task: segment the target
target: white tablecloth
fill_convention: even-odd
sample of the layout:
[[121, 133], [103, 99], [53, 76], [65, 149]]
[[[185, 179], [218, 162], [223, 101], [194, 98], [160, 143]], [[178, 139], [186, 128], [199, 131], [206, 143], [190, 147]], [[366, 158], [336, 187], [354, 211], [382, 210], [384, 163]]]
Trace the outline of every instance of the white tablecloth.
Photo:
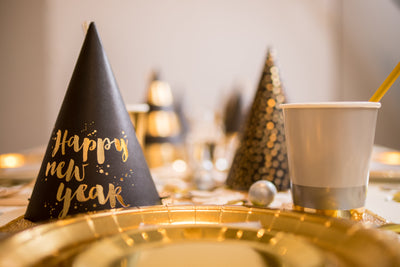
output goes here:
[[[396, 165], [384, 165], [380, 163], [379, 158], [382, 152], [389, 152], [393, 151], [397, 153], [397, 157], [400, 157], [400, 152], [379, 146], [374, 146], [374, 150], [371, 165], [370, 178], [370, 182], [367, 194], [366, 205], [367, 209], [391, 223], [396, 223], [400, 224], [400, 203], [393, 200], [394, 194], [400, 192], [400, 164]], [[182, 189], [187, 192], [181, 194], [187, 194], [192, 192], [192, 201], [196, 197], [194, 202], [200, 204], [217, 204], [219, 205], [235, 203], [235, 199], [240, 205], [240, 200], [246, 197], [246, 194], [221, 188], [211, 192], [205, 191], [190, 191], [179, 177], [172, 176], [170, 171], [160, 171], [152, 170], [153, 177], [155, 180], [157, 187], [161, 193], [162, 189], [157, 185], [161, 184], [170, 183], [167, 187], [175, 187]], [[29, 186], [25, 187], [20, 191], [7, 197], [0, 198], [0, 227], [17, 218], [21, 216], [25, 213], [27, 203], [31, 193], [33, 182]], [[278, 193], [269, 207], [274, 208], [281, 208], [283, 205], [292, 203], [290, 191]], [[30, 169], [23, 170], [25, 175], [28, 173], [37, 173], [40, 163], [39, 161], [36, 165], [28, 166]], [[42, 153], [40, 149], [38, 153]]]
[[[400, 223], [400, 203], [393, 200], [393, 195], [400, 189], [400, 185], [392, 184], [370, 183], [368, 190], [366, 205], [367, 209], [391, 223]], [[27, 199], [29, 198], [31, 189], [27, 188], [21, 192], [8, 198], [0, 199], [0, 226], [2, 226], [24, 214], [26, 209]], [[239, 200], [241, 199], [240, 193], [222, 189], [213, 193], [208, 196], [203, 198], [204, 204], [224, 204], [236, 199]], [[271, 208], [279, 208], [287, 204], [291, 203], [291, 196], [289, 191], [285, 192], [278, 192], [273, 201], [269, 206]]]

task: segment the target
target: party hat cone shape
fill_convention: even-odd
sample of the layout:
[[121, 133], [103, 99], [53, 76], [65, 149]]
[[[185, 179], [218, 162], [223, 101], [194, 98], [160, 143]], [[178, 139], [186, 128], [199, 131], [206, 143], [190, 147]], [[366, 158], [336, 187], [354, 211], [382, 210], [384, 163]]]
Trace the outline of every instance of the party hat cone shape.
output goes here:
[[94, 23], [90, 23], [89, 27], [77, 62], [53, 131], [26, 211], [25, 218], [32, 221], [41, 221], [54, 218], [63, 218], [69, 215], [105, 209], [151, 205], [161, 203], [140, 146], [136, 138], [134, 130], [100, 40]]
[[172, 91], [168, 83], [160, 79], [158, 73], [153, 73], [147, 95], [147, 103], [149, 106], [149, 111], [147, 117], [147, 129], [145, 139], [145, 153], [147, 161], [151, 167], [158, 167], [169, 164], [178, 159], [184, 159], [183, 146], [183, 131], [182, 123], [178, 114], [175, 109]]
[[275, 65], [272, 51], [268, 50], [267, 56], [263, 72], [258, 87], [243, 133], [240, 145], [237, 150], [226, 182], [231, 188], [239, 190], [248, 190], [253, 183], [259, 180], [267, 180], [273, 182], [279, 190], [285, 190], [289, 188], [289, 175], [284, 132], [283, 117], [279, 104], [284, 103], [285, 99], [281, 84], [277, 67]]

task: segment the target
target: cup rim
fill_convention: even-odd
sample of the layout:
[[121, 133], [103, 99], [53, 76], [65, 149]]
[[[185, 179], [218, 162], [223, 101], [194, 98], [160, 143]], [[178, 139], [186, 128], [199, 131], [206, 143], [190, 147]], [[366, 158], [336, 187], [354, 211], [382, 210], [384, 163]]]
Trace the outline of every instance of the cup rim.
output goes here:
[[378, 108], [382, 107], [380, 102], [358, 101], [334, 101], [332, 102], [312, 102], [294, 103], [290, 103], [280, 104], [281, 109], [294, 108]]

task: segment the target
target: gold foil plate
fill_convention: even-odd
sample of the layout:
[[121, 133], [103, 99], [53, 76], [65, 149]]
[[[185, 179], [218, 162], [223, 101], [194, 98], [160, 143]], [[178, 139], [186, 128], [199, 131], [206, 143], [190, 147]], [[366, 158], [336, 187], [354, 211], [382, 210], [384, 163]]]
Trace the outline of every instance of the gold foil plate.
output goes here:
[[253, 266], [400, 266], [400, 243], [397, 235], [375, 229], [369, 228], [362, 224], [346, 220], [296, 212], [240, 206], [156, 206], [103, 212], [77, 216], [36, 226], [11, 236], [0, 243], [0, 266], [158, 266], [159, 262], [166, 266], [243, 266], [244, 260]]
[[[261, 228], [257, 230], [240, 227], [201, 225], [186, 225], [182, 226], [170, 226], [144, 230], [132, 230], [109, 239], [97, 243], [79, 255], [74, 262], [74, 266], [96, 266], [100, 267], [119, 266], [222, 266], [238, 267], [245, 266], [323, 266], [326, 262], [323, 253], [303, 239], [287, 233], [272, 231], [268, 232]], [[102, 258], [97, 255], [104, 255]]]

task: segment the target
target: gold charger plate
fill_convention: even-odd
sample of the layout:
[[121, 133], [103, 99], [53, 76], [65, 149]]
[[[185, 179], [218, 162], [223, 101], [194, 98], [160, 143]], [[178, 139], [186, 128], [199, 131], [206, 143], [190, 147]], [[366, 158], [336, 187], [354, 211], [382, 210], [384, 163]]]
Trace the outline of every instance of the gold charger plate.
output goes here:
[[400, 266], [400, 244], [397, 236], [350, 221], [296, 212], [240, 206], [157, 206], [120, 210], [114, 210], [87, 215], [82, 215], [40, 225], [18, 233], [0, 243], [0, 266], [152, 266], [157, 266], [161, 262], [165, 266], [243, 266], [243, 259], [255, 266]]

